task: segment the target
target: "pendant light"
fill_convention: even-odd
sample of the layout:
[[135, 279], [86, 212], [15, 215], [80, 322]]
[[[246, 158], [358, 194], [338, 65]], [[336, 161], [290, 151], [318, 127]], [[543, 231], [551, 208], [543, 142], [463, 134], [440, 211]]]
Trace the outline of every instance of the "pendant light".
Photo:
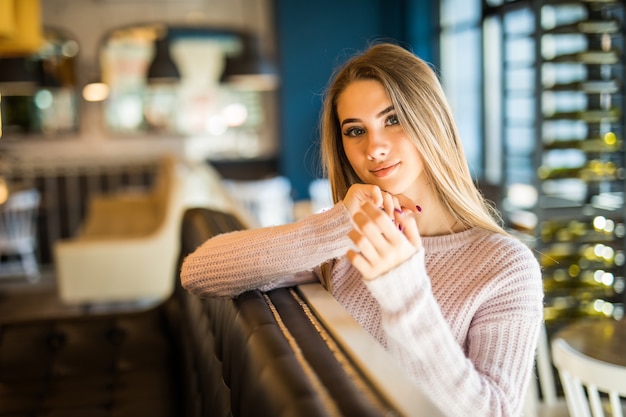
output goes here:
[[167, 36], [164, 36], [155, 40], [155, 55], [148, 69], [147, 78], [149, 84], [165, 84], [180, 82], [180, 74], [177, 67], [172, 58], [170, 52], [170, 44]]
[[266, 55], [262, 54], [260, 42], [257, 36], [247, 33], [238, 33], [241, 43], [241, 47], [238, 53], [231, 56], [227, 55], [225, 65], [224, 71], [221, 78], [222, 82], [230, 85], [235, 88], [258, 91], [262, 91], [275, 90], [278, 85], [278, 78], [276, 69], [274, 64]]

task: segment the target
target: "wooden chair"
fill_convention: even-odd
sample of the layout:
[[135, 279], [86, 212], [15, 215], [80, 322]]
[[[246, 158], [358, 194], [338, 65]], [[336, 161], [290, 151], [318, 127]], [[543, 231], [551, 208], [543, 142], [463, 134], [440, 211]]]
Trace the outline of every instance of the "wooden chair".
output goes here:
[[[0, 275], [4, 276], [13, 275], [23, 275], [30, 281], [38, 281], [40, 274], [39, 268], [35, 253], [37, 240], [36, 235], [37, 215], [40, 202], [40, 194], [35, 188], [12, 192], [4, 203], [0, 205]], [[18, 256], [17, 262], [11, 259]]]
[[617, 417], [623, 417], [626, 412], [624, 400], [626, 396], [626, 367], [622, 367], [598, 360], [585, 355], [573, 348], [563, 339], [556, 337], [552, 342], [552, 357], [562, 382], [569, 412], [572, 417], [602, 417], [606, 416]]

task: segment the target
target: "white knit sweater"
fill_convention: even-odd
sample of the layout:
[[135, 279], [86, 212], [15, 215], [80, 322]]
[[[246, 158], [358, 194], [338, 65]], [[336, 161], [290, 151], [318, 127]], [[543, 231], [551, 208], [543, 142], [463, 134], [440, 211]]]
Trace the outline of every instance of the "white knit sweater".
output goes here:
[[365, 282], [344, 255], [353, 246], [347, 235], [352, 227], [348, 211], [341, 202], [331, 209], [291, 224], [222, 234], [207, 241], [184, 260], [181, 273], [182, 285], [190, 292], [204, 296], [233, 297], [247, 290], [258, 288], [264, 290], [316, 280], [320, 273], [319, 265], [332, 259], [332, 294], [356, 320], [392, 354], [415, 382], [446, 415], [463, 417], [472, 416], [518, 416], [533, 366], [535, 349], [542, 320], [543, 291], [539, 266], [531, 251], [522, 243], [512, 238], [476, 228], [450, 235], [422, 238], [424, 248], [403, 264], [373, 281]]

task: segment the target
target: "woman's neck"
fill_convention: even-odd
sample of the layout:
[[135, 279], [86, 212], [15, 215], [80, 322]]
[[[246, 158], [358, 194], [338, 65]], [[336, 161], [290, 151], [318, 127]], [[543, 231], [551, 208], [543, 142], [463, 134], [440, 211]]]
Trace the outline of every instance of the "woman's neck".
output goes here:
[[420, 198], [413, 199], [418, 207], [421, 208], [421, 212], [417, 214], [416, 218], [419, 231], [422, 236], [438, 236], [445, 235], [465, 230], [463, 224], [454, 216], [448, 210], [432, 193], [422, 193]]

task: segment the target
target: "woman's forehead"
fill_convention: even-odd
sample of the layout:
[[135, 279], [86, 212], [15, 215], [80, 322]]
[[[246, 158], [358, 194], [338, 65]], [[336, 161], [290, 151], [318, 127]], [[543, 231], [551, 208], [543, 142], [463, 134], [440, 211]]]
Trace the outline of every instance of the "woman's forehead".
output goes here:
[[336, 109], [339, 117], [343, 118], [348, 117], [359, 117], [360, 114], [365, 115], [377, 114], [388, 107], [391, 103], [390, 97], [380, 82], [373, 80], [360, 80], [349, 83], [340, 94], [337, 99]]

